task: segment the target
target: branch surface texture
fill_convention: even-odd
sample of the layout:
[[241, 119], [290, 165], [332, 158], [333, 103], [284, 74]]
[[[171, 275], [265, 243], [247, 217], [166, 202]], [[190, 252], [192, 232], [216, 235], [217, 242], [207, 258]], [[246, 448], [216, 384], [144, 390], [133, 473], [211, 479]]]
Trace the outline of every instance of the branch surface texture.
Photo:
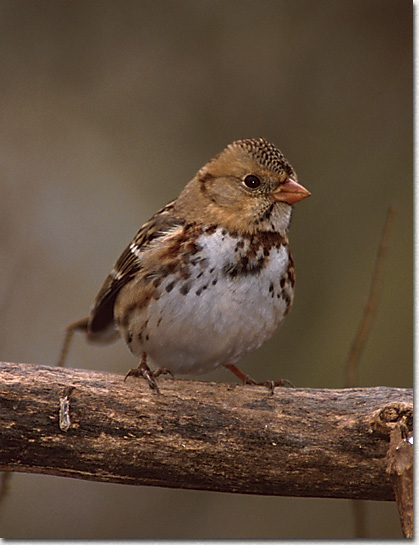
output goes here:
[[390, 474], [386, 472], [390, 435], [396, 424], [403, 420], [405, 429], [412, 425], [413, 394], [411, 389], [381, 387], [334, 390], [277, 388], [272, 396], [266, 388], [219, 383], [159, 378], [160, 396], [150, 389], [145, 381], [102, 372], [12, 363], [0, 363], [0, 470], [40, 473], [107, 482], [269, 495], [395, 500]]

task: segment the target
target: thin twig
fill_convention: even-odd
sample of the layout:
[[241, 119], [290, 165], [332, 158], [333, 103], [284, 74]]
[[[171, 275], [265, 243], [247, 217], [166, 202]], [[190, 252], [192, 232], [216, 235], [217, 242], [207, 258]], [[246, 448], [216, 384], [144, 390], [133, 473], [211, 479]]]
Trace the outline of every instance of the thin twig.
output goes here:
[[8, 494], [10, 490], [10, 482], [12, 474], [12, 472], [10, 471], [5, 471], [1, 473], [0, 482], [0, 505], [1, 505]]
[[345, 387], [355, 387], [357, 383], [357, 368], [362, 352], [364, 348], [370, 331], [377, 307], [380, 291], [385, 259], [395, 212], [394, 206], [389, 206], [377, 254], [374, 272], [372, 278], [369, 296], [360, 325], [353, 341], [346, 363], [346, 374]]
[[[368, 301], [359, 327], [354, 339], [346, 361], [346, 387], [355, 387], [357, 384], [357, 369], [361, 354], [367, 340], [375, 314], [379, 299], [381, 283], [391, 230], [395, 211], [395, 207], [389, 206], [377, 253], [374, 272], [373, 273]], [[355, 528], [355, 538], [367, 538], [365, 503], [361, 500], [352, 500], [352, 510]]]
[[366, 521], [366, 505], [364, 500], [351, 500], [352, 513], [353, 517], [354, 527], [354, 537], [358, 539], [359, 538], [367, 538]]

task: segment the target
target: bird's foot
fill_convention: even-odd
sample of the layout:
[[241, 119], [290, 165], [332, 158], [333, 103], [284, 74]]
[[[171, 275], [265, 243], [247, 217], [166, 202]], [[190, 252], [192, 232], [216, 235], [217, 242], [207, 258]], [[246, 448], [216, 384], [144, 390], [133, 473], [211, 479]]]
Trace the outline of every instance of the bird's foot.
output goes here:
[[275, 381], [267, 380], [259, 382], [255, 381], [252, 377], [246, 376], [244, 383], [250, 385], [255, 385], [268, 387], [272, 396], [276, 387], [286, 387], [286, 386], [294, 388], [295, 387], [289, 380], [285, 379], [279, 379]]
[[174, 378], [173, 373], [169, 369], [165, 368], [160, 368], [155, 370], [151, 370], [146, 362], [146, 354], [143, 354], [142, 358], [137, 368], [132, 369], [125, 375], [124, 382], [130, 376], [136, 377], [140, 377], [146, 379], [150, 388], [154, 390], [160, 395], [160, 390], [155, 379], [159, 376], [163, 374], [170, 374], [172, 378]]
[[228, 364], [224, 366], [235, 374], [244, 384], [251, 385], [258, 385], [267, 387], [270, 391], [272, 396], [276, 387], [284, 387], [286, 386], [294, 388], [295, 387], [289, 380], [285, 379], [279, 379], [275, 381], [268, 380], [260, 382], [255, 381], [252, 377], [244, 374], [238, 367], [233, 364]]

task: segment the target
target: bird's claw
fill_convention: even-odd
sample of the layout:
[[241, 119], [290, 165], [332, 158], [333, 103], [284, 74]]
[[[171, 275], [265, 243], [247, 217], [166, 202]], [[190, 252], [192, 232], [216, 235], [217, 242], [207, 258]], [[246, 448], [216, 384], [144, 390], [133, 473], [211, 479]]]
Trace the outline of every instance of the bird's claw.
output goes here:
[[270, 391], [273, 396], [275, 387], [283, 387], [288, 386], [293, 388], [295, 387], [291, 382], [286, 379], [279, 379], [275, 381], [269, 380], [258, 382], [251, 377], [247, 375], [245, 379], [244, 383], [249, 385], [266, 386]]
[[124, 381], [130, 376], [139, 377], [146, 379], [150, 388], [154, 390], [160, 395], [160, 390], [155, 379], [162, 374], [170, 374], [173, 379], [174, 377], [173, 373], [169, 369], [165, 368], [160, 368], [152, 371], [144, 360], [142, 360], [137, 368], [130, 369], [126, 375]]

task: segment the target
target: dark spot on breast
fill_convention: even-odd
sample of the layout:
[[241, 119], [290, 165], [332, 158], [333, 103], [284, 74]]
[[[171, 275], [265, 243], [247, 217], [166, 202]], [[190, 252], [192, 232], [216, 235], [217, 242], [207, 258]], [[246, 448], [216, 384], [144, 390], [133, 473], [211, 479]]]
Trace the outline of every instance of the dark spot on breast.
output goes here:
[[132, 332], [130, 331], [128, 331], [126, 335], [126, 343], [129, 344], [132, 342], [133, 336]]
[[281, 277], [280, 283], [280, 287], [283, 289], [285, 285], [285, 277]]
[[186, 266], [183, 266], [179, 268], [179, 275], [183, 280], [187, 280], [191, 275], [191, 271], [190, 267]]
[[171, 282], [167, 285], [165, 289], [166, 289], [167, 293], [168, 292], [172, 291], [173, 287], [174, 289], [175, 283], [173, 280], [172, 282]]
[[218, 280], [216, 277], [212, 282], [212, 285], [216, 285]]
[[180, 290], [179, 290], [182, 295], [187, 295], [189, 292], [191, 287], [191, 283], [184, 283], [180, 288]]
[[197, 289], [195, 293], [199, 296], [202, 292], [203, 291], [207, 289], [208, 285], [204, 285]]
[[253, 275], [258, 274], [262, 270], [265, 265], [265, 259], [263, 256], [258, 259], [251, 259], [246, 256], [243, 256], [238, 263], [231, 263], [223, 268], [223, 272], [228, 276], [232, 278], [236, 277], [239, 275]]
[[238, 275], [238, 271], [236, 267], [231, 268], [227, 267], [225, 267], [224, 270], [225, 273], [232, 278], [234, 278]]
[[213, 225], [211, 226], [210, 226], [205, 229], [205, 233], [209, 235], [213, 234], [216, 231], [217, 227], [218, 226]]
[[289, 294], [284, 290], [282, 290], [280, 294], [281, 298], [283, 299], [287, 306], [290, 306], [291, 301], [290, 298]]

